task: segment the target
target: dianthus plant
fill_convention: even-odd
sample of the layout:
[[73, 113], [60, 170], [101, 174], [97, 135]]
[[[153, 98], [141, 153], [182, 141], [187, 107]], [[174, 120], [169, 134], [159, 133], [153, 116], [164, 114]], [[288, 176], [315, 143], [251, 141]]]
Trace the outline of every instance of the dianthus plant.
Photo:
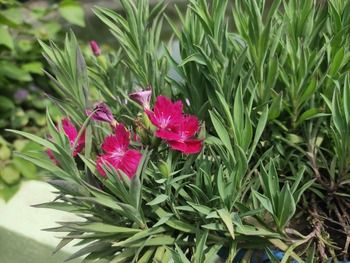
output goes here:
[[[24, 132], [14, 131], [39, 143], [47, 149], [44, 153], [27, 153], [21, 156], [46, 170], [48, 182], [58, 190], [55, 200], [37, 206], [62, 210], [75, 214], [77, 219], [48, 230], [64, 233], [56, 251], [75, 239], [81, 247], [71, 258], [85, 256], [85, 262], [213, 262], [218, 255], [227, 262], [232, 262], [238, 253], [246, 263], [257, 252], [277, 262], [272, 251], [284, 251], [282, 262], [322, 262], [326, 260], [347, 260], [350, 243], [349, 224], [350, 118], [349, 33], [350, 1], [278, 0], [271, 1], [257, 0], [230, 1], [226, 0], [189, 0], [184, 10], [176, 8], [177, 22], [167, 17], [168, 10], [163, 0], [151, 8], [147, 0], [121, 0], [122, 14], [103, 8], [95, 8], [95, 13], [108, 28], [116, 39], [117, 50], [106, 49], [95, 41], [90, 43], [91, 52], [83, 56], [73, 34], [68, 35], [63, 50], [53, 44], [41, 43], [44, 55], [52, 69], [47, 74], [61, 98], [52, 98], [62, 111], [62, 120], [55, 124], [47, 113], [49, 135], [44, 139]], [[172, 36], [168, 44], [160, 39], [165, 19]]]

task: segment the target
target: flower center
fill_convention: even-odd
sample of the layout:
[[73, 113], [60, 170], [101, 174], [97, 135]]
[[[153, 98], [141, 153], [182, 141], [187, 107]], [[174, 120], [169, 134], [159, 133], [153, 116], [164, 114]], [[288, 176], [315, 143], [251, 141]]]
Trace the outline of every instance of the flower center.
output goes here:
[[164, 117], [163, 115], [161, 119], [160, 118], [160, 123], [159, 123], [161, 128], [163, 128], [163, 129], [167, 127], [170, 121], [171, 116], [170, 118], [170, 116]]
[[116, 158], [117, 159], [122, 157], [123, 155], [124, 157], [125, 151], [123, 149], [117, 148], [119, 149], [115, 149], [112, 154], [112, 158]]
[[179, 133], [180, 137], [180, 141], [185, 141], [187, 138], [187, 136], [185, 132], [181, 131]]

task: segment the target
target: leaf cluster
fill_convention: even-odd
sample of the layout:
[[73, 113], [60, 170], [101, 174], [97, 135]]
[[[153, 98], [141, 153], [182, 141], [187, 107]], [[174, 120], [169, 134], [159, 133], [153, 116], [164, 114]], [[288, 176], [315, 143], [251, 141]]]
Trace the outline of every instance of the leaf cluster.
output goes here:
[[[57, 166], [34, 153], [20, 155], [51, 173], [52, 179], [50, 183], [58, 189], [58, 197], [54, 202], [42, 205], [75, 213], [82, 218], [82, 222], [65, 222], [53, 231], [69, 232], [57, 249], [77, 238], [84, 247], [71, 258], [86, 255], [86, 260], [116, 262], [211, 262], [218, 253], [227, 251], [226, 262], [232, 262], [239, 250], [246, 251], [245, 260], [252, 257], [251, 250], [262, 249], [273, 260], [272, 249], [284, 250], [283, 263], [293, 258], [299, 262], [347, 259], [349, 246], [349, 206], [350, 130], [349, 49], [350, 1], [276, 0], [269, 2], [262, 0], [222, 1], [190, 0], [184, 13], [177, 8], [178, 22], [166, 16], [166, 5], [162, 2], [151, 8], [148, 1], [120, 0], [125, 11], [123, 15], [104, 8], [96, 8], [95, 13], [105, 23], [121, 46], [114, 54], [104, 54], [87, 67], [74, 37], [68, 37], [64, 49], [43, 45], [44, 52], [52, 68], [52, 80], [66, 100], [61, 103], [62, 111], [87, 130], [87, 146], [84, 153], [76, 161], [72, 156], [67, 138], [55, 128], [48, 113], [49, 130], [53, 140], [49, 141], [21, 132], [16, 132], [52, 150], [61, 165]], [[90, 86], [97, 88], [101, 99], [110, 104], [118, 120], [137, 130], [135, 119], [139, 109], [127, 99], [127, 93], [137, 87], [152, 86], [155, 96], [162, 94], [189, 101], [187, 111], [198, 116], [203, 122], [204, 150], [197, 156], [186, 156], [170, 151], [156, 139], [148, 137], [150, 147], [142, 147], [143, 158], [136, 176], [130, 181], [120, 172], [107, 168], [107, 179], [101, 178], [95, 169], [95, 157], [103, 137], [111, 132], [108, 127], [90, 121], [84, 114], [85, 108], [91, 106]], [[172, 27], [173, 37], [168, 43], [160, 40], [163, 19]], [[149, 127], [142, 127], [141, 131], [149, 135]], [[140, 113], [136, 122], [143, 123]]]

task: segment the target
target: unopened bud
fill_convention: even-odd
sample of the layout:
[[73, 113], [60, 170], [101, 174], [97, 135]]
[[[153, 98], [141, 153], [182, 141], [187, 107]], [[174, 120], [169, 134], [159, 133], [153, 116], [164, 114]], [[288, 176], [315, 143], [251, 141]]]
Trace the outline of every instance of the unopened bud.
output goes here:
[[90, 42], [90, 46], [91, 50], [96, 57], [100, 56], [101, 54], [101, 50], [97, 42], [93, 40], [91, 41]]
[[169, 177], [170, 175], [170, 168], [168, 164], [162, 160], [161, 159], [159, 166], [159, 170], [164, 177]]

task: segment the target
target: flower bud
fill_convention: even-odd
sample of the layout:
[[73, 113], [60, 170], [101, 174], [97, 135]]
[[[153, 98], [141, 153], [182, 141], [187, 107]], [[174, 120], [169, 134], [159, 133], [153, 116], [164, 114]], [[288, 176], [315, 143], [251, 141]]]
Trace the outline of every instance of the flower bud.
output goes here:
[[93, 111], [90, 110], [86, 110], [86, 113], [89, 117], [91, 114], [91, 117], [93, 120], [105, 122], [112, 124], [114, 127], [116, 122], [110, 109], [104, 102], [95, 103]]
[[150, 103], [152, 92], [150, 85], [146, 90], [143, 90], [139, 91], [129, 94], [130, 99], [134, 100], [136, 102], [141, 105], [144, 109], [149, 110], [150, 108]]
[[159, 167], [159, 170], [164, 177], [169, 177], [171, 172], [170, 168], [167, 162], [166, 162], [162, 160], [161, 160], [158, 169]]
[[139, 140], [137, 141], [140, 142], [144, 145], [148, 145], [149, 143], [149, 136], [144, 128], [140, 126], [136, 127], [136, 133]]
[[153, 132], [155, 131], [155, 127], [152, 124], [147, 114], [146, 113], [142, 113], [142, 120], [144, 127], [148, 130], [152, 130]]
[[97, 57], [101, 55], [101, 50], [97, 42], [93, 40], [91, 41], [90, 42], [90, 47], [94, 55]]

